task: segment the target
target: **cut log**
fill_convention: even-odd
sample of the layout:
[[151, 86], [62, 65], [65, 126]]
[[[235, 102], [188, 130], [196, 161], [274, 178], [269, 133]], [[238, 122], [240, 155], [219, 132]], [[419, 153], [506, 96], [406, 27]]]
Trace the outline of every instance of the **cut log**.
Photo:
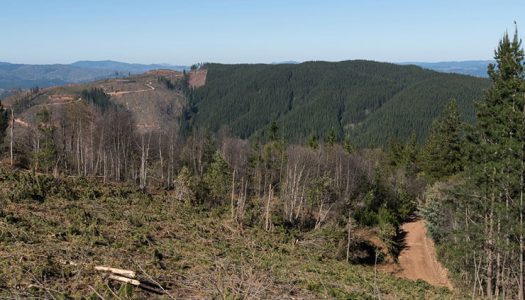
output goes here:
[[127, 283], [136, 286], [140, 286], [141, 284], [141, 282], [135, 279], [127, 278], [122, 276], [114, 275], [109, 275], [109, 278], [115, 280], [125, 283]]
[[122, 269], [115, 268], [102, 266], [95, 266], [95, 270], [101, 271], [108, 272], [115, 274], [121, 275], [130, 278], [135, 278], [136, 276], [136, 272], [134, 271]]

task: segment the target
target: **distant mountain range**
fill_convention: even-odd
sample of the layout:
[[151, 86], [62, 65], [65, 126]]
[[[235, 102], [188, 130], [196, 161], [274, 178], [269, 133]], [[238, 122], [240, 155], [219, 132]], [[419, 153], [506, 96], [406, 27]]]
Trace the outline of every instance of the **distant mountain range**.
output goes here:
[[[13, 64], [5, 62], [0, 62], [0, 91], [18, 88], [26, 89], [37, 86], [41, 87], [58, 86], [67, 84], [88, 82], [101, 79], [120, 77], [124, 77], [130, 74], [138, 74], [157, 69], [168, 69], [180, 71], [189, 69], [189, 66], [164, 64], [135, 64], [106, 60], [104, 61], [78, 61], [71, 64], [53, 64], [43, 65], [21, 64]], [[476, 60], [478, 61], [459, 61], [428, 63], [429, 62], [413, 62], [399, 63], [402, 65], [416, 65], [423, 68], [445, 73], [455, 73], [480, 77], [487, 77], [487, 65], [493, 61]], [[281, 62], [273, 62], [274, 65], [287, 65], [299, 64], [295, 61], [285, 61]]]
[[406, 65], [408, 64], [420, 66], [420, 67], [440, 72], [447, 73], [454, 73], [474, 76], [477, 77], [488, 77], [487, 72], [487, 68], [489, 64], [495, 62], [488, 60], [473, 60], [469, 61], [459, 61], [437, 62], [433, 63], [423, 62], [414, 62], [400, 63]]
[[180, 71], [190, 68], [185, 66], [177, 66], [166, 64], [132, 64], [107, 60], [105, 61], [80, 61], [70, 64], [53, 64], [45, 65], [13, 64], [4, 62], [0, 62], [0, 89], [29, 88], [37, 86], [42, 87], [56, 86], [74, 83], [79, 83], [108, 78], [121, 77], [131, 74], [138, 74], [157, 69], [168, 69]]
[[[419, 66], [423, 68], [432, 70], [444, 73], [453, 73], [473, 76], [478, 77], [488, 77], [487, 70], [488, 64], [492, 63], [495, 61], [487, 60], [470, 60], [466, 61], [455, 61], [433, 62], [404, 62], [398, 64], [405, 65], [414, 65]], [[287, 61], [273, 62], [272, 64], [276, 65], [283, 64], [299, 64], [300, 62], [291, 60]]]

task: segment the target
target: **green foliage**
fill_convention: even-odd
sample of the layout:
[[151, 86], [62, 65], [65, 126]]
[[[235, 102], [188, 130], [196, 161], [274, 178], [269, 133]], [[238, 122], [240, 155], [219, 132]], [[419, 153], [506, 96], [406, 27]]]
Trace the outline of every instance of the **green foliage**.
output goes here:
[[310, 148], [315, 150], [316, 149], [319, 147], [319, 144], [316, 136], [314, 135], [310, 135], [309, 139], [308, 140], [308, 145]]
[[168, 89], [170, 90], [174, 90], [177, 86], [169, 79], [163, 76], [161, 76], [157, 78], [157, 81], [162, 84]]
[[133, 297], [133, 286], [129, 284], [122, 284], [118, 292], [118, 296], [123, 299], [132, 299]]
[[[483, 100], [478, 103], [476, 122], [469, 132], [465, 146], [467, 160], [464, 165], [464, 178], [459, 186], [454, 189], [449, 201], [446, 196], [438, 202], [428, 203], [425, 214], [431, 221], [429, 230], [440, 242], [442, 255], [450, 270], [462, 279], [462, 283], [470, 287], [479, 277], [481, 273], [484, 278], [480, 284], [481, 296], [486, 295], [490, 298], [501, 290], [500, 286], [491, 284], [498, 281], [499, 269], [508, 269], [511, 275], [506, 280], [517, 283], [505, 290], [509, 298], [518, 298], [519, 266], [518, 262], [523, 254], [523, 248], [518, 241], [524, 231], [523, 224], [520, 220], [524, 209], [523, 205], [525, 162], [525, 73], [523, 64], [525, 55], [516, 31], [514, 39], [505, 34], [499, 44], [495, 54], [496, 65], [489, 65], [488, 71], [492, 84], [487, 91]], [[445, 135], [450, 141], [441, 141], [449, 144], [449, 149], [454, 148], [455, 153], [446, 158], [454, 169], [439, 170], [437, 176], [446, 175], [460, 169], [459, 151], [460, 140], [457, 127], [457, 115], [451, 108], [447, 118], [441, 118], [437, 127], [449, 128], [452, 132]], [[500, 257], [508, 257], [508, 263], [495, 260]]]
[[388, 165], [394, 167], [400, 166], [404, 164], [405, 162], [405, 157], [404, 146], [401, 144], [399, 142], [395, 137], [393, 137], [389, 140], [387, 152]]
[[330, 146], [333, 146], [337, 141], [336, 131], [335, 128], [332, 127], [328, 133], [325, 138], [325, 143]]
[[343, 142], [343, 146], [345, 150], [348, 154], [352, 154], [356, 149], [356, 146], [353, 144], [349, 135], [346, 135], [344, 140]]
[[439, 118], [435, 120], [432, 126], [431, 132], [423, 148], [421, 155], [421, 166], [426, 175], [435, 180], [439, 180], [458, 173], [462, 171], [464, 166], [465, 140], [456, 101], [452, 100], [445, 108]]
[[269, 129], [268, 130], [268, 139], [270, 142], [274, 142], [278, 140], [279, 138], [279, 126], [278, 126], [276, 121], [273, 121], [270, 125]]
[[107, 110], [115, 105], [110, 99], [111, 97], [107, 94], [105, 93], [103, 89], [99, 88], [91, 88], [89, 89], [84, 89], [81, 93], [81, 98], [86, 101], [99, 108], [102, 112], [103, 113], [107, 111]]
[[388, 223], [394, 226], [398, 226], [400, 222], [408, 214], [412, 213], [413, 210], [408, 213], [407, 214], [405, 206], [392, 189], [392, 188], [387, 185], [379, 173], [377, 173], [373, 183], [368, 193], [366, 193], [362, 199], [362, 204], [358, 206], [355, 212], [355, 219], [361, 224], [369, 226], [379, 225]]
[[[95, 263], [120, 267], [137, 271], [140, 278], [153, 278], [162, 285], [190, 278], [193, 282], [196, 270], [200, 270], [196, 282], [204, 287], [200, 290], [171, 288], [168, 292], [176, 299], [192, 297], [209, 298], [220, 297], [215, 288], [208, 288], [210, 283], [221, 288], [223, 293], [236, 299], [246, 295], [253, 295], [253, 286], [257, 286], [257, 297], [265, 299], [292, 297], [348, 299], [354, 297], [373, 298], [377, 289], [381, 289], [381, 295], [386, 298], [395, 297], [406, 299], [433, 298], [462, 298], [459, 294], [418, 282], [398, 278], [383, 272], [375, 273], [372, 267], [348, 264], [338, 256], [339, 241], [346, 236], [345, 229], [327, 226], [318, 230], [303, 232], [279, 227], [273, 232], [267, 232], [257, 226], [248, 226], [237, 232], [227, 220], [230, 212], [223, 209], [210, 211], [173, 200], [172, 194], [178, 191], [147, 195], [125, 184], [104, 184], [94, 179], [67, 178], [47, 184], [43, 189], [52, 191], [53, 185], [79, 191], [74, 202], [69, 194], [47, 193], [43, 202], [27, 201], [9, 197], [5, 194], [20, 188], [20, 176], [35, 176], [51, 181], [53, 177], [45, 175], [32, 175], [28, 172], [0, 170], [0, 220], [2, 227], [0, 234], [0, 279], [2, 286], [0, 298], [11, 297], [12, 293], [24, 290], [24, 297], [47, 298], [51, 289], [74, 299], [89, 296], [94, 290], [108, 300], [116, 295], [122, 298], [149, 298], [157, 296], [113, 282], [108, 283], [102, 274], [91, 272], [92, 277], [78, 271], [80, 266], [91, 266]], [[33, 288], [35, 277], [48, 289]], [[24, 258], [12, 263], [13, 253]], [[101, 199], [86, 197], [96, 191]], [[331, 180], [323, 180], [322, 187]], [[386, 226], [382, 232], [389, 233]], [[289, 286], [295, 287], [291, 293]]]
[[456, 98], [462, 114], [470, 120], [474, 118], [473, 100], [482, 97], [482, 90], [487, 86], [488, 80], [459, 75], [442, 74], [412, 66], [404, 66], [366, 61], [348, 61], [336, 63], [311, 62], [294, 65], [229, 65], [209, 64], [206, 85], [193, 91], [186, 116], [194, 127], [204, 127], [216, 132], [225, 125], [231, 128], [233, 134], [242, 138], [247, 138], [262, 133], [274, 120], [281, 126], [284, 138], [290, 142], [304, 142], [310, 134], [322, 137], [333, 129], [338, 139], [348, 132], [356, 145], [384, 145], [390, 136], [396, 136], [404, 140], [415, 130], [419, 142], [427, 135], [432, 120], [442, 111], [447, 99]]
[[212, 162], [210, 164], [203, 177], [203, 182], [209, 191], [209, 195], [215, 201], [213, 202], [222, 203], [226, 198], [230, 190], [230, 186], [232, 178], [232, 173], [227, 163], [222, 157], [220, 152], [216, 151], [212, 158]]
[[426, 205], [421, 209], [420, 213], [426, 219], [427, 229], [429, 234], [435, 242], [439, 243], [443, 241], [444, 237], [448, 234], [450, 234], [446, 232], [446, 224], [444, 224], [445, 216], [445, 203], [444, 199], [429, 199]]
[[307, 199], [311, 206], [313, 204], [320, 206], [322, 202], [325, 205], [331, 201], [333, 201], [335, 197], [334, 193], [335, 193], [333, 185], [334, 183], [332, 178], [328, 174], [324, 174], [311, 182], [309, 187], [307, 191]]
[[386, 152], [387, 158], [386, 165], [390, 167], [390, 169], [395, 168], [403, 168], [407, 172], [409, 176], [414, 176], [418, 173], [419, 169], [419, 163], [418, 159], [420, 150], [420, 146], [417, 144], [416, 135], [413, 131], [412, 133], [404, 145], [400, 143], [396, 138], [391, 138], [388, 145], [387, 154]]
[[383, 145], [392, 137], [396, 137], [402, 142], [415, 132], [418, 142], [422, 142], [428, 135], [433, 121], [441, 112], [450, 99], [456, 99], [459, 112], [464, 120], [473, 123], [475, 118], [475, 101], [482, 98], [484, 90], [488, 88], [489, 80], [454, 74], [447, 74], [435, 73], [435, 77], [420, 81], [407, 87], [398, 93], [361, 123], [354, 135], [354, 142], [359, 145]]
[[54, 166], [56, 155], [56, 148], [54, 138], [55, 128], [53, 124], [51, 119], [51, 115], [50, 111], [45, 108], [40, 111], [36, 115], [38, 131], [36, 136], [37, 144], [34, 151], [33, 162], [35, 170], [41, 170], [45, 172], [49, 172]]
[[177, 192], [177, 196], [176, 197], [179, 201], [183, 201], [189, 203], [195, 203], [196, 199], [198, 183], [196, 178], [192, 175], [189, 169], [184, 165], [179, 172], [178, 176], [175, 180], [175, 188]]

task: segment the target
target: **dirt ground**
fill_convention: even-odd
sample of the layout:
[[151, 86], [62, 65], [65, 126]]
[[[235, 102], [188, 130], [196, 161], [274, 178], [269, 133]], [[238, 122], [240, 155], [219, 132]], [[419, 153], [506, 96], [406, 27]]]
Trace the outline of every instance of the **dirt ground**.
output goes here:
[[452, 289], [452, 285], [448, 278], [447, 271], [438, 261], [436, 255], [435, 246], [433, 242], [427, 235], [427, 231], [425, 223], [422, 219], [414, 222], [406, 223], [401, 227], [406, 233], [405, 241], [406, 245], [405, 249], [401, 252], [398, 259], [400, 270], [396, 275], [405, 278], [414, 280], [421, 279], [435, 286], [443, 286]]
[[207, 74], [207, 70], [197, 70], [195, 71], [191, 71], [189, 74], [189, 85], [194, 88], [197, 88], [202, 86], [205, 85], [206, 81]]

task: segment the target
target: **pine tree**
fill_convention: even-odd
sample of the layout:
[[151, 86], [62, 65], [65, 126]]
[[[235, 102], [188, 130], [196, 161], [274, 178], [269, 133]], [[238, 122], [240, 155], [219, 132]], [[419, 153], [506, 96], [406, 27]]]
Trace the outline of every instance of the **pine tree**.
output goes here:
[[413, 131], [407, 141], [404, 147], [403, 156], [403, 161], [409, 176], [415, 176], [419, 172], [418, 165], [418, 159], [420, 148], [419, 144], [417, 142], [417, 136], [415, 131]]
[[464, 138], [459, 114], [456, 101], [452, 99], [445, 107], [442, 113], [438, 119], [434, 121], [430, 134], [423, 148], [421, 155], [421, 166], [426, 175], [435, 180], [439, 180], [457, 173], [463, 170], [464, 161], [463, 157], [464, 153]]
[[337, 142], [337, 138], [336, 131], [334, 127], [332, 127], [325, 138], [325, 142], [328, 146], [332, 146]]
[[268, 132], [268, 137], [270, 142], [277, 141], [279, 138], [279, 126], [278, 126], [276, 121], [273, 121], [270, 126]]
[[228, 196], [232, 173], [228, 165], [221, 155], [217, 150], [213, 156], [212, 161], [205, 173], [203, 177], [204, 184], [205, 184], [209, 191], [209, 194], [214, 201], [215, 202], [222, 202]]
[[489, 65], [488, 72], [492, 83], [483, 100], [477, 105], [477, 119], [472, 133], [468, 138], [469, 162], [465, 165], [466, 185], [456, 194], [461, 194], [454, 204], [456, 215], [454, 238], [449, 239], [451, 248], [456, 253], [463, 253], [466, 257], [458, 257], [456, 263], [471, 274], [470, 284], [483, 286], [484, 291], [476, 290], [479, 294], [491, 298], [503, 293], [510, 298], [523, 299], [523, 200], [525, 189], [525, 74], [523, 66], [524, 53], [516, 31], [512, 41], [506, 33], [500, 42], [495, 54], [496, 65]]
[[308, 140], [308, 146], [312, 149], [317, 149], [319, 145], [317, 139], [316, 135], [315, 134], [311, 134]]
[[352, 154], [355, 150], [356, 148], [354, 144], [352, 142], [348, 133], [345, 137], [343, 144], [343, 147], [348, 154]]
[[51, 112], [45, 108], [43, 110], [37, 113], [36, 118], [38, 123], [37, 126], [37, 146], [34, 155], [35, 155], [34, 159], [35, 169], [37, 170], [41, 170], [45, 172], [49, 172], [54, 165], [54, 161], [56, 156], [56, 149], [54, 139], [55, 128], [51, 120]]
[[404, 161], [404, 149], [403, 145], [399, 143], [399, 141], [395, 138], [391, 138], [389, 141], [388, 147], [387, 154], [388, 165], [395, 167], [401, 165]]

